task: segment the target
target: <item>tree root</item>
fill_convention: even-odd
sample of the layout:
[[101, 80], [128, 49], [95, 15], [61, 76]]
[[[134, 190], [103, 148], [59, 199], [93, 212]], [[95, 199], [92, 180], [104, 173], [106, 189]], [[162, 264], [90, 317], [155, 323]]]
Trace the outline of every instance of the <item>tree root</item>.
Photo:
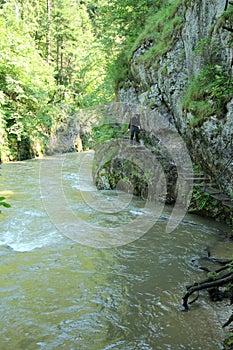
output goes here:
[[[213, 277], [208, 279], [202, 282], [198, 283], [196, 283], [188, 287], [187, 288], [188, 291], [187, 292], [183, 298], [183, 304], [184, 311], [188, 311], [189, 307], [188, 306], [189, 303], [188, 302], [189, 297], [195, 292], [200, 291], [205, 289], [209, 289], [222, 286], [227, 284], [231, 282], [233, 282], [233, 272], [229, 272], [224, 275], [218, 278], [213, 279], [215, 278]], [[193, 303], [195, 300], [192, 301], [192, 302]]]
[[[195, 283], [186, 287], [187, 291], [183, 298], [182, 311], [189, 311], [189, 305], [195, 302], [199, 297], [199, 291], [203, 290], [207, 290], [212, 300], [219, 300], [219, 287], [226, 286], [228, 287], [230, 292], [227, 296], [229, 298], [230, 302], [229, 306], [233, 304], [233, 260], [223, 259], [217, 259], [211, 256], [210, 252], [211, 251], [207, 250], [208, 255], [207, 259], [222, 266], [215, 270], [211, 272], [209, 268], [199, 266], [198, 268], [209, 273], [209, 277], [199, 283]], [[228, 326], [233, 322], [233, 310], [232, 313], [228, 320], [222, 325], [222, 329]], [[190, 296], [197, 291], [197, 296], [191, 301], [189, 301]]]

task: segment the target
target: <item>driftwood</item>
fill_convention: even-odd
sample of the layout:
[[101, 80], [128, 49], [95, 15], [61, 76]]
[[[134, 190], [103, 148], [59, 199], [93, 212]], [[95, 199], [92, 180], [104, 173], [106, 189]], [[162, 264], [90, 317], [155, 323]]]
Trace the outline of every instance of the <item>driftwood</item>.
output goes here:
[[[183, 303], [184, 311], [186, 311], [189, 309], [188, 304], [191, 304], [187, 302], [189, 298], [194, 292], [198, 292], [201, 290], [208, 289], [225, 285], [231, 282], [233, 282], [233, 272], [230, 272], [221, 277], [216, 279], [209, 279], [199, 283], [195, 283], [194, 285], [188, 287], [187, 290], [188, 290], [184, 297], [183, 298]], [[197, 299], [198, 298], [195, 298], [195, 302]], [[190, 302], [193, 303], [194, 301]]]
[[[232, 260], [217, 259], [213, 258], [208, 254], [208, 259], [223, 265], [225, 265], [213, 271], [208, 270], [210, 269], [198, 267], [201, 269], [210, 272], [210, 276], [204, 280], [198, 283], [195, 283], [191, 285], [186, 287], [187, 291], [183, 298], [183, 307], [182, 311], [189, 311], [189, 305], [195, 302], [199, 297], [199, 291], [203, 290], [207, 290], [209, 293], [214, 298], [218, 297], [219, 293], [219, 287], [223, 286], [227, 286], [229, 283], [233, 283], [233, 271], [231, 268], [229, 271], [229, 267], [232, 266], [233, 262]], [[233, 312], [228, 321], [223, 324], [223, 328], [227, 326], [233, 322]], [[231, 306], [233, 303], [233, 288], [230, 288], [231, 292], [229, 296]], [[188, 299], [195, 293], [198, 295], [191, 301]]]

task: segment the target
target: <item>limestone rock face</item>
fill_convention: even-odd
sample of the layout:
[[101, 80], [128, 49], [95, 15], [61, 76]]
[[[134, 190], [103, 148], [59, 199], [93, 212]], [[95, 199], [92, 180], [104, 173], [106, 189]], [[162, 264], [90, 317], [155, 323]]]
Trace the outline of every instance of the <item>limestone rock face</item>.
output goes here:
[[[142, 58], [151, 48], [154, 44], [148, 39], [135, 50], [130, 62], [130, 80], [126, 81], [118, 91], [119, 99], [122, 103], [138, 104], [157, 111], [162, 115], [167, 114], [168, 118], [183, 138], [189, 150], [191, 158], [196, 165], [209, 176], [214, 186], [218, 186], [222, 192], [231, 195], [233, 190], [233, 99], [226, 103], [224, 115], [220, 117], [214, 113], [203, 121], [200, 125], [192, 126], [190, 122], [194, 116], [191, 112], [184, 111], [182, 106], [184, 97], [187, 92], [188, 87], [193, 78], [198, 75], [205, 65], [212, 53], [211, 48], [215, 48], [215, 55], [218, 65], [222, 67], [232, 75], [233, 52], [232, 47], [232, 33], [220, 26], [220, 21], [227, 2], [222, 0], [197, 0], [193, 1], [186, 1], [186, 7], [180, 8], [179, 13], [183, 20], [183, 25], [172, 46], [167, 52], [157, 59], [158, 64], [154, 66], [146, 64]], [[204, 48], [200, 54], [197, 49], [201, 42]]]
[[96, 109], [88, 109], [79, 111], [72, 115], [64, 113], [64, 117], [62, 121], [58, 125], [54, 126], [46, 145], [45, 154], [50, 155], [57, 153], [80, 152], [85, 150], [86, 136], [91, 132], [93, 125], [97, 125], [98, 116], [101, 112], [101, 115], [105, 113], [104, 107], [98, 105]]

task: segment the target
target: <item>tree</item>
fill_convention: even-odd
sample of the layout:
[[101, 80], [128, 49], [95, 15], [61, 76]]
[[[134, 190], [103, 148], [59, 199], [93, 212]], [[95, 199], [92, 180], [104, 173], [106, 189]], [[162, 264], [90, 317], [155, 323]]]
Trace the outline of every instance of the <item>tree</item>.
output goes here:
[[[8, 156], [11, 158], [24, 158], [29, 156], [34, 141], [47, 133], [52, 120], [52, 114], [49, 110], [48, 102], [55, 90], [55, 85], [52, 70], [40, 56], [36, 49], [33, 41], [28, 34], [24, 32], [16, 26], [10, 26], [1, 15], [0, 32], [0, 87], [1, 93], [0, 106], [2, 123], [6, 132], [8, 144], [12, 146]], [[20, 150], [23, 143], [27, 151], [24, 155]]]
[[135, 38], [143, 27], [148, 16], [153, 12], [157, 12], [158, 10], [166, 1], [152, 0], [140, 0], [136, 2], [133, 0], [105, 0], [102, 4], [99, 9], [100, 16], [98, 17], [99, 21], [98, 22], [100, 30], [99, 31], [101, 36], [104, 40], [107, 47], [120, 48], [122, 43], [124, 43], [126, 39], [135, 39]]

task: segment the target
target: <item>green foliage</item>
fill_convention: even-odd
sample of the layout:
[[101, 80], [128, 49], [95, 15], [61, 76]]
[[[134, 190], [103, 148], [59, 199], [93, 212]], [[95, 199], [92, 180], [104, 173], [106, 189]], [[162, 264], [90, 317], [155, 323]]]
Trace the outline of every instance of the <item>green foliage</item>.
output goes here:
[[226, 21], [230, 21], [232, 24], [233, 18], [233, 8], [232, 6], [228, 6], [226, 11], [223, 12], [222, 16]]
[[194, 51], [194, 55], [197, 56], [201, 56], [203, 60], [209, 62], [209, 64], [214, 64], [216, 60], [216, 56], [218, 52], [219, 49], [220, 48], [215, 45], [213, 45], [211, 36], [208, 36], [198, 41]]
[[[111, 81], [106, 75], [106, 67], [109, 55], [103, 48], [101, 41], [96, 39], [93, 28], [94, 17], [98, 17], [96, 10], [100, 5], [91, 1], [57, 0], [44, 2], [29, 0], [17, 3], [13, 0], [9, 0], [1, 5], [0, 12], [0, 117], [0, 141], [1, 159], [22, 159], [32, 157], [35, 153], [34, 146], [38, 141], [42, 148], [51, 131], [59, 120], [64, 120], [64, 104], [70, 107], [65, 110], [72, 110], [91, 106], [112, 100], [113, 92]], [[105, 1], [98, 1], [102, 4]]]
[[[64, 104], [74, 110], [88, 107], [113, 100], [114, 88], [124, 81], [128, 73], [128, 64], [131, 53], [130, 49], [139, 33], [143, 28], [148, 17], [157, 12], [164, 6], [164, 11], [167, 12], [167, 0], [138, 0], [136, 5], [134, 0], [87, 0], [83, 1], [67, 0], [57, 0], [44, 2], [31, 0], [16, 3], [12, 0], [8, 0], [1, 5], [0, 14], [1, 23], [0, 66], [0, 88], [2, 92], [0, 99], [0, 127], [4, 136], [4, 144], [1, 148], [4, 153], [4, 147], [10, 150], [9, 158], [13, 159], [31, 156], [29, 153], [22, 155], [21, 150], [25, 148], [32, 149], [34, 140], [49, 135], [51, 129], [63, 113], [62, 109]], [[173, 6], [174, 15], [171, 15], [171, 26], [176, 29], [180, 20], [175, 14], [176, 10]], [[170, 29], [164, 29], [164, 39], [169, 39]]]
[[[0, 206], [7, 207], [5, 208], [10, 208], [11, 206], [11, 205], [5, 202], [6, 197], [5, 199], [5, 197], [0, 197]], [[0, 212], [1, 214], [1, 209]]]
[[146, 51], [138, 57], [138, 60], [142, 60], [144, 65], [156, 67], [158, 63], [159, 58], [170, 50], [177, 39], [177, 33], [183, 28], [183, 21], [182, 17], [179, 13], [180, 6], [183, 2], [180, 0], [176, 0], [169, 2], [164, 0], [162, 1], [155, 1], [142, 12], [138, 11], [134, 16], [135, 22], [128, 25], [133, 25], [133, 29], [125, 33], [125, 40], [122, 40], [121, 50], [118, 54], [111, 67], [113, 78], [115, 85], [115, 89], [119, 89], [122, 83], [126, 81], [129, 74], [128, 63], [138, 48], [149, 43], [151, 43], [150, 47], [147, 47]]
[[110, 87], [104, 89], [105, 75], [106, 54], [103, 51], [99, 42], [97, 42], [93, 32], [92, 23], [89, 17], [86, 6], [73, 0], [56, 0], [51, 8], [50, 46], [51, 58], [56, 63], [55, 68], [55, 75], [58, 85], [62, 85], [65, 88], [66, 102], [72, 103], [81, 108], [91, 106], [97, 103], [103, 102], [105, 99], [104, 93], [106, 93], [108, 100], [111, 91]]
[[133, 48], [133, 52], [144, 43], [150, 40], [153, 44], [149, 50], [147, 50], [146, 54], [140, 56], [140, 59], [144, 61], [148, 66], [150, 65], [157, 66], [158, 61], [160, 57], [167, 53], [172, 47], [174, 43], [177, 39], [177, 35], [183, 27], [183, 19], [179, 11], [180, 5], [183, 3], [179, 0], [178, 0], [167, 3], [163, 8], [163, 6], [156, 12], [152, 15], [148, 19], [144, 30], [137, 39], [135, 43]]
[[208, 272], [207, 277], [208, 275], [208, 279], [210, 279], [214, 281], [215, 280], [219, 278], [217, 277], [219, 277], [217, 272], [215, 271], [210, 271], [212, 272]]
[[232, 97], [233, 80], [232, 79], [231, 72], [226, 70], [223, 66], [218, 65], [218, 57], [219, 47], [212, 42], [212, 37], [209, 36], [199, 41], [195, 49], [194, 55], [199, 56], [204, 66], [198, 75], [193, 78], [183, 99], [183, 110], [192, 114], [192, 119], [188, 121], [191, 127], [199, 126], [212, 115], [215, 115], [220, 118], [225, 116], [226, 112], [226, 105]]
[[220, 18], [217, 29], [219, 29], [225, 26], [226, 27], [232, 28], [233, 18], [233, 6], [228, 6], [226, 11], [223, 12]]
[[155, 13], [168, 1], [162, 0], [163, 1], [155, 0], [138, 0], [136, 5], [134, 0], [124, 0], [120, 1], [116, 0], [112, 1], [106, 0], [105, 4], [100, 8], [101, 18], [101, 38], [100, 38], [108, 52], [109, 57], [107, 69], [111, 81], [114, 86], [114, 90], [118, 89], [122, 82], [126, 80], [129, 73], [128, 65], [132, 52], [132, 48], [136, 39], [144, 27], [148, 17], [153, 13]]
[[136, 4], [134, 0], [105, 0], [99, 9], [99, 25], [101, 29], [101, 37], [105, 44], [107, 48], [115, 51], [121, 49], [121, 45], [125, 43], [130, 38], [135, 39], [138, 35], [140, 31], [143, 27], [148, 16], [151, 13], [157, 12], [159, 8], [164, 4], [164, 0], [138, 0]]
[[231, 208], [227, 208], [222, 205], [222, 203], [213, 197], [208, 193], [200, 190], [196, 187], [195, 186], [193, 190], [191, 204], [189, 208], [189, 212], [208, 216], [220, 221], [225, 221], [229, 226], [233, 227], [233, 214]]
[[201, 124], [206, 120], [212, 115], [216, 115], [221, 118], [225, 115], [227, 102], [232, 98], [233, 85], [233, 81], [229, 72], [225, 70], [222, 66], [216, 65], [209, 65], [202, 69], [202, 70], [198, 76], [194, 77], [183, 100], [183, 109], [187, 112], [191, 112], [194, 117], [190, 122], [190, 126], [194, 127]]
[[6, 131], [7, 141], [9, 145], [13, 146], [10, 150], [11, 155], [10, 158], [21, 158], [18, 152], [18, 147], [20, 142], [26, 142], [30, 143], [41, 137], [42, 134], [47, 132], [51, 122], [51, 112], [48, 103], [55, 90], [55, 83], [52, 72], [50, 68], [39, 55], [30, 36], [15, 27], [9, 27], [1, 16], [0, 31], [0, 88], [1, 92], [0, 105], [0, 114], [1, 124]]
[[233, 348], [233, 332], [229, 332], [229, 333], [224, 341], [224, 350], [232, 350]]
[[[233, 261], [232, 261], [228, 263], [227, 266], [229, 271], [232, 271], [233, 269]], [[230, 287], [228, 288], [233, 288], [233, 284], [231, 283], [230, 282], [228, 286]]]
[[127, 130], [127, 125], [120, 125], [116, 123], [112, 124], [107, 123], [99, 126], [96, 126], [92, 128], [91, 136], [92, 144], [91, 146], [94, 147], [104, 142], [109, 141], [112, 139], [120, 138], [123, 137]]
[[202, 192], [196, 189], [194, 189], [193, 194], [193, 198], [195, 201], [195, 207], [190, 209], [190, 212], [194, 211], [201, 211], [206, 208], [209, 204], [210, 200], [210, 195], [206, 192]]

